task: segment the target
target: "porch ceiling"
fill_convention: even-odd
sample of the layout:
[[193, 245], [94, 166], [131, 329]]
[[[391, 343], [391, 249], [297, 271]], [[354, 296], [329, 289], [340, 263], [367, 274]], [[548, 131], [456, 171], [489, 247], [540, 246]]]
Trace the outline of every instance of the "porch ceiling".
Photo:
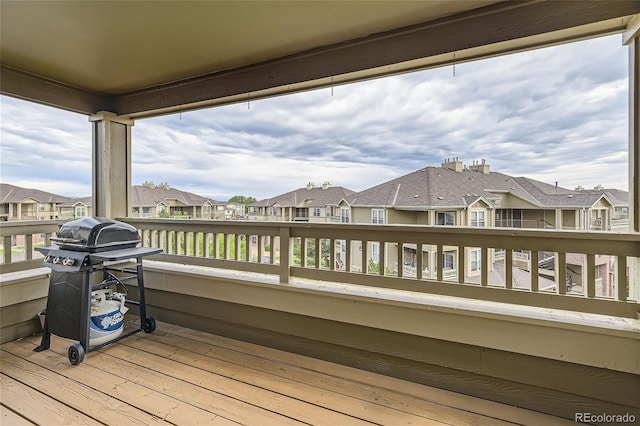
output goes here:
[[454, 60], [462, 61], [589, 37], [623, 31], [631, 15], [640, 12], [640, 1], [528, 1], [520, 2], [483, 0], [465, 1], [368, 1], [324, 2], [318, 1], [258, 2], [218, 1], [116, 2], [20, 1], [4, 0], [0, 5], [0, 35], [0, 93], [87, 114], [105, 110], [135, 118], [271, 96], [447, 64]]

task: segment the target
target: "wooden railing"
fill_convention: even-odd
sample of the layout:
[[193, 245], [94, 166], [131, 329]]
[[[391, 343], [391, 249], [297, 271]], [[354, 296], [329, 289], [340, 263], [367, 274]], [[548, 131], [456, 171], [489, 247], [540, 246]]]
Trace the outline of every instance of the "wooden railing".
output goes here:
[[[380, 225], [317, 223], [174, 220], [150, 220], [127, 218], [123, 220], [139, 228], [144, 246], [162, 247], [166, 251], [155, 259], [171, 262], [277, 275], [281, 284], [288, 284], [294, 279], [309, 279], [371, 287], [379, 287], [526, 305], [605, 314], [636, 318], [640, 309], [637, 292], [628, 290], [639, 285], [640, 234], [624, 233], [418, 226], [414, 225]], [[609, 255], [614, 298], [597, 294], [596, 255]], [[537, 265], [543, 253], [555, 253], [555, 279], [550, 285], [548, 279], [540, 276], [537, 267], [528, 271], [517, 266], [519, 258], [528, 257], [530, 265]], [[584, 255], [584, 286], [574, 286], [569, 292], [566, 284], [567, 254]], [[404, 262], [408, 246], [421, 255], [416, 255], [415, 273], [405, 274]], [[471, 249], [480, 251], [480, 268], [474, 275], [469, 272], [469, 253]], [[447, 270], [438, 259], [442, 259], [444, 253], [454, 253], [455, 264]], [[493, 258], [496, 249], [503, 249], [502, 260]], [[426, 266], [430, 254], [435, 261]], [[517, 284], [523, 278], [527, 285]]]
[[0, 223], [0, 236], [2, 239], [2, 255], [0, 259], [2, 273], [13, 272], [30, 269], [42, 266], [42, 255], [34, 249], [39, 245], [44, 245], [49, 244], [49, 238], [55, 234], [64, 220], [48, 220], [46, 221], [9, 221]]
[[[274, 275], [285, 285], [297, 279], [311, 279], [332, 283], [410, 291], [491, 301], [637, 318], [640, 307], [637, 289], [640, 285], [640, 234], [620, 233], [419, 226], [415, 225], [371, 225], [327, 223], [266, 222], [122, 218], [139, 229], [143, 246], [162, 247], [165, 251], [154, 259], [168, 262]], [[32, 222], [4, 222], [0, 228], [3, 241], [2, 273], [43, 266], [34, 249], [33, 235], [41, 234], [45, 242], [58, 230], [63, 221], [36, 221]], [[580, 268], [584, 285], [574, 286], [570, 292], [565, 284], [568, 253], [570, 265], [577, 254], [582, 257]], [[521, 265], [538, 265], [543, 253], [554, 253], [555, 280], [551, 281], [539, 274], [539, 269]], [[604, 271], [607, 275], [613, 297], [598, 294], [597, 289], [604, 277], [598, 275]], [[476, 272], [470, 269], [471, 250], [481, 255], [475, 261]], [[409, 274], [404, 267], [410, 254], [414, 263]], [[440, 261], [446, 253], [455, 260], [453, 265]], [[21, 236], [25, 243], [23, 248], [12, 246]], [[604, 268], [599, 255], [606, 255], [610, 260]], [[528, 262], [518, 262], [527, 256]]]

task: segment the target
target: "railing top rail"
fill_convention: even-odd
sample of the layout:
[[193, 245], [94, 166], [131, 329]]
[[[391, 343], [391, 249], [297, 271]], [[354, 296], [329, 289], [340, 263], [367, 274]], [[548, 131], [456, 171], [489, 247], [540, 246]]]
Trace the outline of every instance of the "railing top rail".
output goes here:
[[640, 257], [640, 233], [569, 230], [536, 230], [515, 228], [475, 227], [412, 225], [399, 224], [395, 225], [326, 223], [304, 223], [288, 222], [203, 220], [126, 218], [120, 219], [133, 225], [145, 229], [252, 234], [277, 235], [282, 228], [288, 228], [291, 237], [342, 239], [422, 244], [462, 245], [469, 247], [494, 247], [506, 249], [573, 252], [577, 251], [586, 254], [603, 254], [633, 256]]
[[0, 222], [0, 237], [19, 235], [23, 235], [45, 233], [57, 232], [62, 224], [66, 222], [66, 220], [55, 220], [33, 221], [24, 220], [26, 221], [14, 221]]

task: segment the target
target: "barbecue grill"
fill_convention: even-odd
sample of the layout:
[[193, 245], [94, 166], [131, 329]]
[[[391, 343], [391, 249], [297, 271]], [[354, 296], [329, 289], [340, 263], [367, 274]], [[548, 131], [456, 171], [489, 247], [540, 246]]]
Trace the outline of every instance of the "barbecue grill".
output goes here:
[[[105, 218], [90, 217], [68, 222], [62, 225], [56, 237], [50, 238], [55, 245], [36, 248], [45, 255], [44, 264], [51, 268], [51, 272], [43, 334], [41, 343], [35, 350], [39, 352], [50, 348], [50, 334], [79, 341], [68, 348], [68, 356], [71, 364], [76, 365], [83, 361], [85, 353], [96, 350], [140, 331], [150, 333], [155, 330], [155, 319], [146, 316], [142, 257], [160, 253], [162, 249], [143, 247], [136, 247], [140, 241], [137, 229], [129, 224]], [[98, 302], [105, 304], [105, 297], [115, 295], [123, 300], [127, 290], [124, 282], [137, 281], [138, 301], [125, 301], [139, 306], [140, 328], [121, 334], [123, 316], [127, 309], [122, 302], [120, 312], [115, 312], [111, 315], [101, 315], [98, 324], [92, 322], [92, 310]], [[135, 269], [121, 264], [115, 262], [135, 260]], [[92, 339], [92, 327], [101, 337]], [[122, 289], [124, 294], [113, 291]]]

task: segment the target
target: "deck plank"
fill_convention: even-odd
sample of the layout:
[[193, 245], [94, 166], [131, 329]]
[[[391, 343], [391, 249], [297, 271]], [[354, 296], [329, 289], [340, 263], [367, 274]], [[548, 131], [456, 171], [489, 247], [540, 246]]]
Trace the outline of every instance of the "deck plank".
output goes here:
[[[82, 413], [70, 408], [36, 389], [31, 388], [4, 374], [0, 374], [0, 392], [3, 401], [1, 425], [16, 424], [66, 424], [71, 423], [75, 425], [100, 425], [100, 423]], [[4, 404], [11, 406], [10, 411]]]
[[[19, 414], [5, 406], [0, 404], [0, 424], [4, 426], [27, 426], [34, 425], [37, 423], [33, 423]], [[11, 404], [14, 405], [20, 405], [18, 404]]]
[[[67, 350], [72, 341], [52, 335], [50, 350], [37, 353], [32, 350], [39, 343], [40, 335], [5, 343], [0, 347], [2, 424], [119, 424], [298, 425], [302, 424], [335, 425], [398, 425], [402, 424], [503, 426], [510, 424], [535, 425], [557, 425], [570, 423], [562, 419], [327, 362], [181, 327], [157, 321], [157, 330], [152, 334], [139, 333], [96, 351], [88, 353], [81, 365], [71, 366], [67, 358]], [[126, 327], [133, 327], [133, 319], [128, 319]]]
[[[367, 384], [333, 376], [292, 365], [288, 365], [267, 360], [259, 356], [261, 347], [247, 347], [247, 353], [232, 350], [210, 343], [206, 343], [163, 331], [158, 331], [152, 335], [146, 337], [145, 342], [134, 340], [126, 341], [127, 345], [138, 347], [144, 346], [173, 359], [194, 359], [198, 362], [206, 362], [210, 357], [217, 362], [207, 362], [222, 376], [232, 370], [236, 380], [255, 383], [260, 386], [268, 386], [276, 392], [286, 393], [300, 399], [374, 422], [385, 424], [429, 424], [429, 422], [452, 422], [459, 425], [498, 425], [500, 421], [463, 410], [432, 403], [406, 395], [402, 395], [377, 387], [375, 383]], [[338, 367], [334, 364], [326, 366], [331, 374]]]
[[[18, 344], [8, 345], [4, 344], [2, 348], [3, 352], [0, 361], [3, 373], [20, 382], [32, 388], [37, 389], [50, 396], [61, 404], [68, 406], [100, 422], [107, 424], [152, 424], [156, 425], [171, 424], [123, 402], [105, 393], [96, 391], [82, 383], [64, 376], [56, 372], [32, 362], [27, 359], [8, 352], [5, 348], [16, 348]], [[35, 359], [47, 359], [60, 370], [84, 366], [72, 366], [59, 355], [45, 352], [37, 353], [33, 352]]]
[[[300, 423], [255, 406], [241, 402], [173, 378], [167, 375], [105, 353], [110, 348], [117, 348], [118, 344], [95, 352], [89, 353], [81, 365], [69, 369], [72, 375], [79, 367], [90, 366], [93, 370], [93, 378], [89, 379], [92, 387], [101, 389], [105, 386], [115, 396], [133, 405], [153, 412], [160, 417], [170, 408], [170, 415], [164, 416], [165, 420], [181, 424], [256, 424], [260, 422], [286, 425]], [[66, 358], [64, 351], [69, 344], [65, 339], [53, 338], [49, 351]], [[29, 345], [25, 344], [19, 348], [13, 348], [11, 352], [28, 356]], [[120, 383], [114, 386], [110, 381]]]
[[201, 361], [198, 366], [194, 366], [195, 360], [187, 364], [137, 349], [126, 344], [110, 346], [105, 352], [113, 356], [124, 358], [139, 365], [146, 365], [153, 370], [209, 390], [222, 392], [226, 395], [236, 399], [254, 403], [276, 413], [286, 413], [291, 417], [305, 423], [323, 425], [355, 425], [372, 424], [363, 420], [328, 409], [254, 385], [242, 382], [210, 372], [207, 365]]
[[[395, 401], [399, 399], [405, 402], [404, 406], [419, 407], [422, 401], [431, 402], [441, 407], [450, 407], [471, 414], [477, 414], [477, 417], [469, 417], [473, 424], [483, 424], [487, 422], [493, 425], [501, 423], [498, 419], [510, 423], [536, 426], [542, 424], [553, 426], [568, 426], [576, 423], [569, 420], [537, 412], [492, 401], [407, 381], [325, 361], [233, 339], [196, 330], [183, 328], [172, 324], [161, 323], [160, 332], [165, 332], [210, 345], [214, 348], [219, 347], [241, 354], [251, 354], [264, 360], [277, 361], [280, 368], [294, 367], [320, 373], [325, 381], [333, 380], [342, 383], [344, 379], [355, 384], [355, 389], [349, 388], [348, 392], [355, 392], [359, 389], [386, 395]], [[464, 422], [467, 417], [457, 418], [457, 422]], [[366, 388], [374, 383], [375, 391]]]

